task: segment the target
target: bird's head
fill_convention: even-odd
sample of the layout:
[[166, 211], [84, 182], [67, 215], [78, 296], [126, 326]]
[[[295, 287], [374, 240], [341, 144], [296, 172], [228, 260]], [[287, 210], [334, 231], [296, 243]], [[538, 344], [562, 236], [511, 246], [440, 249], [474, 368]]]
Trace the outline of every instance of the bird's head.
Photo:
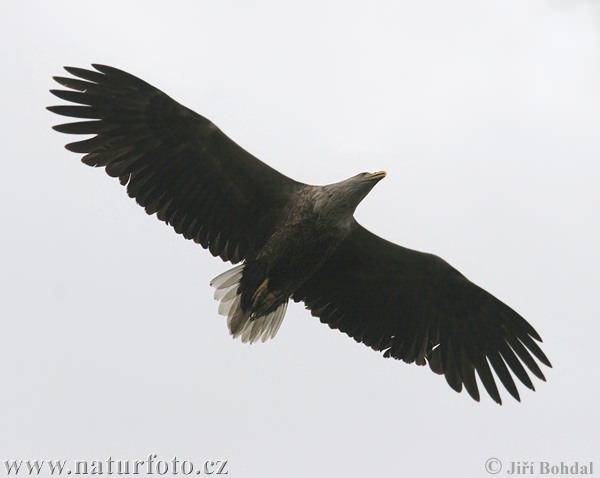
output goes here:
[[365, 172], [357, 175], [349, 179], [353, 179], [357, 178], [363, 182], [372, 184], [371, 187], [382, 179], [386, 177], [387, 173], [384, 171], [376, 171], [378, 172], [370, 173]]
[[342, 216], [352, 216], [356, 208], [377, 183], [386, 176], [385, 170], [372, 173], [364, 172], [342, 181], [324, 186], [322, 186], [322, 192], [316, 204], [322, 211]]
[[350, 178], [337, 184], [342, 185], [342, 190], [345, 191], [344, 195], [346, 200], [350, 203], [353, 211], [379, 181], [387, 176], [385, 171], [378, 171], [373, 173], [364, 172]]

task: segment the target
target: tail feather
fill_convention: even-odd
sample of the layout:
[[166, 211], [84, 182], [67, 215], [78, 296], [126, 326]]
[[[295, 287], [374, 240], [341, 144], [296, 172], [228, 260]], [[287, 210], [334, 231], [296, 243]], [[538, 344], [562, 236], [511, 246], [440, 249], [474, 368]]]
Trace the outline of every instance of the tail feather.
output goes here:
[[243, 274], [244, 265], [242, 264], [222, 273], [211, 281], [210, 285], [215, 288], [214, 298], [220, 302], [218, 312], [221, 315], [227, 316], [227, 324], [231, 334], [235, 338], [240, 337], [243, 343], [253, 343], [259, 340], [263, 342], [274, 337], [281, 326], [287, 307], [288, 301], [284, 302], [275, 310], [267, 314], [254, 318], [249, 311], [244, 312], [241, 307], [241, 296], [239, 292], [239, 283]]
[[219, 300], [230, 290], [231, 286], [237, 287], [243, 275], [244, 264], [241, 264], [220, 274], [211, 280], [210, 285], [215, 288], [214, 299]]
[[233, 337], [241, 336], [242, 342], [247, 343], [247, 342], [252, 343], [261, 340], [261, 342], [274, 338], [279, 329], [286, 311], [288, 302], [287, 301], [282, 304], [274, 311], [266, 315], [258, 317], [253, 320], [246, 320], [241, 326], [239, 331]]

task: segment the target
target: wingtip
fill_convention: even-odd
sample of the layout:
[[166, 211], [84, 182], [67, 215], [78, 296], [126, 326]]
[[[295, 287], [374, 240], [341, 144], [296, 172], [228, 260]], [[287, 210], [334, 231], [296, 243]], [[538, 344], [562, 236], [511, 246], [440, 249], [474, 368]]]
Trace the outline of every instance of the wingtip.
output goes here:
[[480, 403], [480, 397], [478, 396], [479, 397], [475, 397], [471, 395], [470, 396], [475, 402]]
[[531, 326], [530, 325], [530, 329], [528, 332], [529, 335], [537, 341], [541, 343], [543, 343], [543, 341], [541, 337], [537, 331]]
[[112, 67], [104, 64], [96, 63], [92, 63], [91, 65], [94, 69], [102, 74], [108, 75], [111, 74], [125, 74], [129, 75], [129, 74], [117, 68]]
[[507, 387], [505, 386], [509, 393], [516, 401], [520, 402], [521, 400], [520, 394], [516, 385], [513, 380], [512, 387]]
[[78, 147], [80, 142], [73, 142], [65, 145], [65, 149], [66, 149], [71, 152], [78, 153], [86, 153], [90, 151], [82, 151], [80, 147]]
[[77, 78], [88, 81], [95, 82], [103, 77], [104, 75], [98, 71], [95, 71], [91, 69], [81, 68], [77, 67], [66, 66], [62, 67], [69, 73]]
[[545, 365], [550, 368], [552, 368], [552, 365], [549, 360], [545, 355], [544, 353], [540, 351], [541, 352], [541, 356], [537, 356], [538, 359]]

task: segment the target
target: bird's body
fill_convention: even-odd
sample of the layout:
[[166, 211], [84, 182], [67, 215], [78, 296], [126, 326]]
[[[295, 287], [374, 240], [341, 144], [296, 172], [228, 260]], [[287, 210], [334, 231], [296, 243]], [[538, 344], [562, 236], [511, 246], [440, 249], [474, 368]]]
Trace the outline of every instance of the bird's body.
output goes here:
[[386, 175], [382, 172], [372, 174], [363, 173], [340, 183], [323, 186], [300, 185], [291, 193], [290, 200], [283, 208], [283, 214], [276, 224], [274, 232], [254, 255], [247, 258], [235, 296], [239, 296], [239, 301], [233, 301], [233, 291], [229, 298], [233, 307], [224, 306], [228, 316], [231, 333], [235, 336], [242, 335], [243, 341], [253, 341], [261, 336], [260, 331], [271, 324], [269, 320], [253, 335], [243, 336], [242, 332], [250, 322], [275, 311], [286, 304], [288, 300], [313, 273], [319, 269], [356, 226], [353, 216], [355, 208], [377, 182]]
[[118, 178], [145, 211], [172, 225], [176, 232], [202, 245], [214, 255], [238, 265], [212, 280], [221, 313], [227, 316], [230, 333], [248, 343], [274, 337], [283, 319], [289, 299], [302, 302], [323, 322], [389, 357], [420, 365], [428, 364], [435, 373], [443, 374], [451, 387], [459, 392], [464, 387], [476, 401], [480, 397], [475, 373], [494, 401], [502, 403], [491, 369], [513, 397], [520, 399], [513, 375], [531, 390], [535, 388], [525, 368], [542, 380], [546, 380], [535, 359], [550, 367], [550, 363], [537, 344], [542, 339], [532, 326], [512, 309], [464, 277], [441, 258], [395, 245], [365, 230], [353, 217], [355, 208], [386, 173], [362, 173], [347, 180], [324, 186], [311, 186], [290, 179], [243, 150], [210, 121], [190, 110], [139, 78], [112, 67], [93, 64], [96, 71], [66, 67], [76, 78], [54, 77], [69, 90], [52, 90], [53, 95], [76, 104], [48, 107], [59, 115], [87, 119], [54, 127], [58, 132], [96, 136], [66, 145], [69, 150], [85, 154], [83, 163], [104, 168], [108, 174]]

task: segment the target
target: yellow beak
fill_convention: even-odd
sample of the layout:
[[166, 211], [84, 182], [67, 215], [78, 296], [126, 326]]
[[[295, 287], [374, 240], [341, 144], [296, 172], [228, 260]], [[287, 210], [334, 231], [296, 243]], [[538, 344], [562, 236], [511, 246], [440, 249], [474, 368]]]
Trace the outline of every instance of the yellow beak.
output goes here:
[[382, 179], [386, 176], [386, 172], [384, 171], [379, 171], [377, 172], [371, 173], [364, 179], [373, 180], [378, 180]]

